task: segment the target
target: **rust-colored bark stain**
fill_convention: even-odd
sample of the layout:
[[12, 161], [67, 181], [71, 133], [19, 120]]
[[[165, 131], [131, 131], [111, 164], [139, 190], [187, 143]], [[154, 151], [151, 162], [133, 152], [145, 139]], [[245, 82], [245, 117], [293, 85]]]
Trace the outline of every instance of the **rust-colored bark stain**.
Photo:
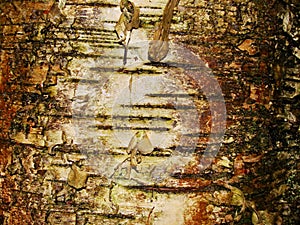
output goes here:
[[0, 171], [3, 175], [4, 174], [7, 168], [11, 163], [12, 159], [12, 154], [13, 150], [9, 143], [5, 142], [2, 142], [0, 146], [0, 153], [1, 157], [0, 158]]
[[20, 224], [28, 225], [33, 224], [33, 219], [32, 221], [31, 213], [28, 209], [20, 207], [16, 207], [18, 208], [12, 208], [10, 212], [10, 216], [8, 220], [7, 219], [8, 224], [16, 224], [16, 225]]
[[209, 217], [209, 213], [207, 209], [208, 204], [207, 202], [202, 200], [199, 200], [196, 202], [188, 208], [187, 212], [186, 210], [185, 224], [194, 225], [202, 225], [207, 224], [205, 225], [213, 224], [213, 219], [212, 221]]
[[11, 67], [9, 66], [12, 62], [10, 58], [4, 53], [2, 53], [1, 56], [1, 64], [0, 85], [0, 94], [3, 96], [0, 100], [0, 108], [2, 116], [1, 119], [1, 125], [0, 125], [3, 130], [1, 134], [2, 138], [7, 138], [8, 130], [11, 124], [11, 121], [19, 107], [16, 101], [17, 96], [16, 95], [16, 90], [17, 86], [10, 85], [7, 83], [13, 79], [14, 79], [14, 75], [12, 73]]

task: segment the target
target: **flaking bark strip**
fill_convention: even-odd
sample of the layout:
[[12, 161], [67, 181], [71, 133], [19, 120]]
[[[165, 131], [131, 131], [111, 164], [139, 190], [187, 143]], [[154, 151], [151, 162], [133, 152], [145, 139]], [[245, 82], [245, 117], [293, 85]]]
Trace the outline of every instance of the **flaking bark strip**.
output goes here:
[[56, 153], [56, 152], [73, 153], [79, 153], [80, 151], [80, 150], [77, 145], [71, 145], [61, 144], [58, 144], [54, 145], [54, 146], [50, 148], [49, 155], [55, 155]]
[[154, 32], [153, 41], [150, 42], [149, 46], [148, 55], [148, 59], [152, 62], [159, 62], [165, 58], [167, 56], [169, 49], [168, 37], [170, 32], [171, 23], [173, 15], [174, 8], [178, 5], [180, 0], [169, 0], [167, 4], [164, 9], [162, 20]]
[[88, 174], [84, 171], [82, 171], [74, 162], [71, 167], [71, 170], [68, 176], [68, 178], [67, 183], [72, 187], [78, 190], [79, 190], [85, 187], [88, 178]]

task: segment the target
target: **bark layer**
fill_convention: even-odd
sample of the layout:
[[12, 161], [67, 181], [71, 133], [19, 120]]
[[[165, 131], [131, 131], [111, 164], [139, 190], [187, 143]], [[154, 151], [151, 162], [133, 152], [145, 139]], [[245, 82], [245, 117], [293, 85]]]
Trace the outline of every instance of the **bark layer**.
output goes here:
[[[203, 64], [195, 66], [192, 56], [181, 63], [173, 60], [177, 49], [173, 49], [161, 64], [147, 63], [147, 48], [142, 39], [152, 40], [154, 25], [160, 19], [167, 1], [133, 1], [141, 10], [141, 26], [132, 36], [128, 61], [128, 67], [122, 69], [123, 50], [115, 41], [114, 26], [118, 18], [112, 11], [120, 12], [119, 7], [114, 1], [68, 0], [62, 9], [56, 1], [44, 1], [4, 1], [0, 3], [0, 38], [1, 58], [0, 81], [0, 190], [0, 224], [203, 224], [218, 224], [231, 223], [235, 219], [237, 224], [299, 224], [299, 218], [299, 76], [299, 6], [297, 1], [243, 1], [237, 0], [203, 1], [182, 0], [173, 13], [169, 36], [170, 40], [191, 51], [196, 58], [202, 60]], [[227, 128], [223, 144], [212, 165], [200, 174], [198, 165], [201, 155], [206, 148], [211, 128], [211, 114], [206, 96], [186, 69], [187, 63], [206, 74], [211, 72], [221, 86], [227, 109]], [[150, 184], [143, 174], [148, 173], [154, 164], [163, 163], [171, 157], [177, 147], [184, 153], [189, 143], [195, 143], [194, 160], [179, 170], [170, 166], [173, 175], [165, 180]], [[139, 130], [145, 130], [156, 147], [151, 153], [144, 155], [135, 153], [136, 169], [130, 165], [130, 156], [126, 151], [131, 137]], [[176, 129], [181, 127], [183, 123], [189, 128], [180, 141]], [[192, 117], [184, 117], [182, 112], [191, 112]], [[129, 170], [132, 178], [129, 182], [126, 176]], [[189, 132], [198, 124], [199, 129], [194, 132]], [[142, 97], [134, 93], [144, 93]], [[162, 92], [160, 86], [168, 91]]]

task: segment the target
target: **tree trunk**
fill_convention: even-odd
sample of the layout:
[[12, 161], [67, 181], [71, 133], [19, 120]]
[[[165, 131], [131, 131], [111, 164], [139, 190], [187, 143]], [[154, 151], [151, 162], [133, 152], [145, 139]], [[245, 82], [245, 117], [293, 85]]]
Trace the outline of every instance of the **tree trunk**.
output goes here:
[[[244, 1], [234, 0], [200, 1], [182, 0], [175, 9], [179, 1], [137, 0], [133, 3], [140, 8], [141, 27], [133, 31], [128, 49], [127, 65], [123, 67], [123, 47], [116, 42], [117, 38], [114, 27], [119, 17], [120, 9], [116, 1], [72, 0], [60, 1], [1, 1], [0, 6], [0, 39], [1, 57], [0, 80], [0, 190], [0, 224], [77, 224], [291, 224], [299, 223], [299, 79], [299, 54], [298, 33], [299, 4], [295, 1]], [[153, 50], [153, 40], [167, 42], [167, 48]], [[154, 25], [162, 18], [162, 23], [156, 31]]]

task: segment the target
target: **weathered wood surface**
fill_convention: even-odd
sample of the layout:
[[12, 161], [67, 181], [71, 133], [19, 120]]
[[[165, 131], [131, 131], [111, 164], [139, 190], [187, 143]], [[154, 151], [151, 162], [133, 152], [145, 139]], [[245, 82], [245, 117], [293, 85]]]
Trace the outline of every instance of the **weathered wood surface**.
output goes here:
[[[170, 29], [170, 43], [180, 43], [180, 48], [174, 44], [164, 62], [160, 64], [148, 63], [148, 40], [152, 39], [155, 24], [162, 16], [167, 0], [133, 1], [140, 9], [141, 28], [133, 31], [128, 53], [128, 66], [123, 68], [123, 48], [118, 43], [114, 28], [120, 14], [118, 1], [68, 0], [61, 11], [53, 0], [45, 1], [6, 1], [0, 3], [1, 10], [0, 25], [1, 70], [0, 77], [1, 104], [0, 189], [0, 224], [216, 224], [233, 223], [234, 218], [242, 224], [296, 224], [299, 219], [297, 177], [299, 166], [298, 148], [299, 112], [299, 47], [296, 43], [296, 22], [292, 23], [299, 13], [298, 6], [287, 8], [279, 3], [274, 7], [270, 7], [271, 2], [229, 0], [225, 1], [181, 1], [174, 13]], [[199, 174], [199, 162], [202, 152], [206, 149], [211, 129], [211, 116], [208, 99], [192, 76], [192, 70], [201, 70], [203, 74], [212, 71], [222, 89], [227, 109], [227, 129], [223, 144], [213, 164], [203, 172]], [[131, 169], [131, 180], [126, 176], [130, 165], [126, 151], [133, 134], [139, 130], [145, 130], [155, 147], [152, 153], [141, 157], [141, 163], [137, 165], [137, 170]], [[153, 179], [153, 165], [167, 164], [177, 149], [195, 157], [183, 168], [172, 168], [172, 164], [162, 172], [173, 174], [162, 179]], [[194, 56], [204, 62], [196, 67], [193, 59], [181, 59], [182, 55], [175, 53], [182, 48], [193, 52]]]

